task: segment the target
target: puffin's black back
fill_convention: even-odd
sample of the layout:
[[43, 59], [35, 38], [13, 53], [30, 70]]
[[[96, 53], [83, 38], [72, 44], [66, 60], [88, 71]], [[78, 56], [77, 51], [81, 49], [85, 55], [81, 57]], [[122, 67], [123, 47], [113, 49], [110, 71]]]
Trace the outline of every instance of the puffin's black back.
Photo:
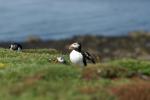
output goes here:
[[[18, 50], [19, 48], [22, 49], [22, 45], [18, 43], [12, 43], [9, 48], [13, 50]], [[11, 47], [12, 46], [14, 47]]]
[[84, 57], [85, 58], [89, 60], [94, 64], [96, 63], [94, 58], [93, 58], [89, 52], [82, 52], [82, 54]]

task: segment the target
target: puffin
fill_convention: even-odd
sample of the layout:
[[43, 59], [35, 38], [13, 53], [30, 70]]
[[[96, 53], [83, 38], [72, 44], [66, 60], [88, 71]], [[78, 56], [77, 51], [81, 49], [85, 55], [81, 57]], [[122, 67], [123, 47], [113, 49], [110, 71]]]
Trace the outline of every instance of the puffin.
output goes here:
[[82, 48], [81, 43], [77, 42], [74, 43], [69, 46], [69, 50], [72, 50], [69, 56], [70, 58], [70, 60], [73, 64], [81, 66], [87, 66], [87, 60], [91, 61], [94, 65], [95, 64], [95, 60], [94, 59], [91, 55], [91, 54], [82, 50]]
[[66, 64], [66, 61], [64, 57], [60, 56], [56, 58], [58, 59], [57, 60], [59, 63]]
[[9, 49], [15, 51], [21, 51], [22, 49], [22, 48], [21, 44], [17, 43], [12, 43], [11, 45], [10, 43]]

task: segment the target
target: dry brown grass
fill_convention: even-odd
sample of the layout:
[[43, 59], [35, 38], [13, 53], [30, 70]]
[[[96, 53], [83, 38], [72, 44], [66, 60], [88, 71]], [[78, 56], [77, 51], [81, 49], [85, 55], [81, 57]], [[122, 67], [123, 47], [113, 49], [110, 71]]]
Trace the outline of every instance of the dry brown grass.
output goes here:
[[150, 100], [150, 82], [144, 82], [140, 81], [140, 82], [131, 83], [127, 85], [123, 85], [118, 87], [116, 87], [112, 89], [111, 90], [112, 93], [116, 95], [119, 99], [120, 100]]
[[115, 66], [107, 64], [102, 64], [92, 65], [92, 64], [87, 67], [83, 69], [82, 74], [82, 78], [88, 80], [90, 80], [102, 78], [107, 78], [112, 79], [121, 77], [125, 77], [129, 74], [128, 73], [127, 69], [123, 68], [124, 67]]
[[79, 92], [83, 94], [94, 94], [98, 92], [98, 90], [99, 92], [101, 88], [97, 86], [98, 87], [93, 87], [85, 86], [81, 88], [79, 88]]
[[91, 80], [100, 78], [99, 77], [99, 75], [97, 67], [93, 67], [95, 66], [91, 67], [86, 67], [82, 72], [82, 78], [86, 80]]

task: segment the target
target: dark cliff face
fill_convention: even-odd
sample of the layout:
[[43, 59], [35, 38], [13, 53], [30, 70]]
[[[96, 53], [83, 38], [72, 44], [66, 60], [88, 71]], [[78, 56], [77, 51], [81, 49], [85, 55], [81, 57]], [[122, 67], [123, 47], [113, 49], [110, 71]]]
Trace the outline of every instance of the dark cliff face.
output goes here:
[[[23, 49], [36, 48], [34, 49], [43, 48], [54, 48], [64, 53], [69, 53], [68, 48], [69, 45], [74, 42], [81, 42], [82, 44], [83, 49], [88, 51], [92, 53], [95, 57], [99, 57], [102, 60], [106, 60], [113, 59], [130, 57], [131, 58], [150, 59], [150, 35], [144, 34], [139, 34], [137, 35], [131, 35], [124, 37], [110, 37], [92, 36], [76, 36], [70, 39], [57, 40], [41, 41], [29, 41], [21, 43], [23, 45]], [[0, 43], [0, 47], [8, 48], [9, 43]]]

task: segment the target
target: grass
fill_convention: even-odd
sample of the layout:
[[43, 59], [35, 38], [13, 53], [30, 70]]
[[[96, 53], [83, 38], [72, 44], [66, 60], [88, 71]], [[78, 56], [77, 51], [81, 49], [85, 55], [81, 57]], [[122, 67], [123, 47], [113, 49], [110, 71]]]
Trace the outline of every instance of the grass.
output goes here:
[[111, 65], [112, 64], [113, 65], [118, 66], [118, 65], [128, 69], [130, 71], [132, 71], [140, 73], [147, 75], [150, 75], [150, 62], [148, 61], [143, 61], [145, 60], [141, 61], [143, 60], [128, 59], [124, 59], [120, 60], [112, 61]]
[[[134, 61], [130, 60], [122, 61], [119, 60], [110, 62], [106, 64], [89, 65], [89, 66], [85, 68], [81, 68], [73, 65], [69, 62], [68, 55], [63, 55], [68, 63], [67, 65], [54, 62], [49, 62], [48, 58], [55, 58], [58, 56], [62, 56], [62, 54], [55, 50], [51, 49], [26, 50], [19, 52], [11, 51], [4, 49], [0, 49], [0, 98], [3, 98], [3, 100], [115, 100], [119, 99], [118, 92], [112, 92], [112, 89], [116, 88], [116, 87], [132, 83], [133, 80], [126, 78], [127, 73], [134, 70], [138, 71], [138, 70], [148, 75], [150, 75], [149, 67], [150, 63], [145, 61], [142, 61], [139, 66], [139, 61]], [[130, 68], [136, 66], [136, 68]], [[123, 96], [121, 94], [121, 99]]]

